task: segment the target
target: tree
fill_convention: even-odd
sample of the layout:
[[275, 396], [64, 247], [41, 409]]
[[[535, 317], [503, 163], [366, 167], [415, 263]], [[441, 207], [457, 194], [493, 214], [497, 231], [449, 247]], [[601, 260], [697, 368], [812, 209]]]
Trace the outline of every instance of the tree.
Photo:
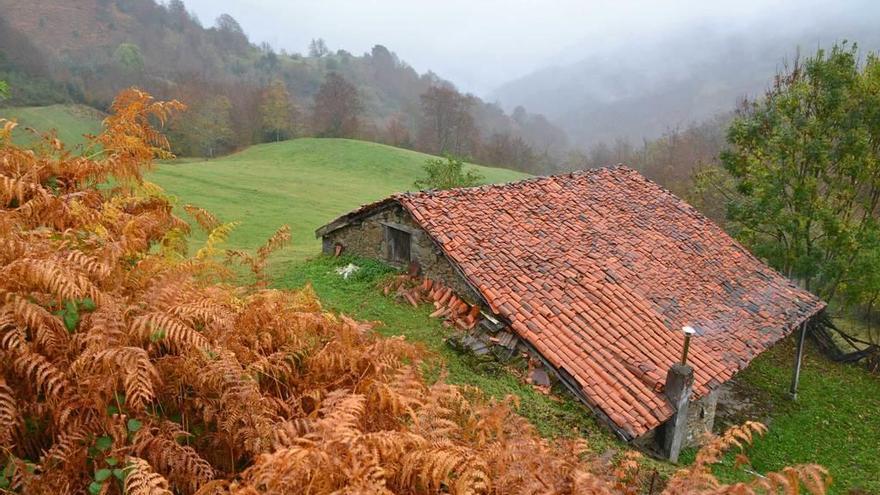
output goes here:
[[232, 104], [226, 96], [207, 96], [191, 106], [190, 110], [172, 123], [174, 147], [186, 154], [213, 157], [232, 148], [234, 144], [234, 134], [232, 128]]
[[217, 152], [222, 152], [232, 147], [233, 133], [231, 126], [231, 114], [232, 106], [230, 100], [224, 96], [217, 96], [208, 99], [196, 113], [195, 125], [197, 141], [203, 154], [213, 158]]
[[426, 176], [414, 182], [414, 186], [420, 190], [433, 189], [439, 190], [463, 187], [470, 187], [478, 185], [486, 179], [480, 174], [473, 169], [465, 170], [463, 161], [459, 158], [447, 154], [444, 158], [428, 159], [423, 166]]
[[324, 40], [320, 38], [310, 40], [308, 49], [308, 53], [310, 57], [318, 58], [323, 57], [329, 54], [329, 50]]
[[294, 128], [294, 105], [283, 81], [276, 79], [271, 82], [261, 95], [260, 109], [261, 125], [264, 136], [270, 136], [275, 142], [292, 137]]
[[218, 17], [215, 23], [218, 30], [222, 32], [226, 32], [234, 35], [245, 36], [244, 32], [239, 23], [229, 14], [224, 13], [219, 16]]
[[315, 97], [312, 118], [312, 124], [315, 135], [319, 137], [354, 137], [358, 131], [360, 115], [362, 111], [362, 107], [357, 89], [336, 72], [331, 72], [326, 77]]
[[464, 156], [473, 153], [479, 135], [469, 108], [476, 102], [473, 97], [461, 94], [455, 89], [447, 85], [432, 85], [427, 91], [420, 96], [422, 111], [422, 116], [419, 127], [419, 147], [424, 151], [434, 154], [442, 154], [449, 153], [460, 156]]
[[215, 23], [219, 38], [220, 43], [225, 49], [237, 52], [244, 53], [250, 48], [249, 40], [238, 22], [230, 14], [221, 14], [217, 19]]
[[780, 271], [801, 281], [805, 287], [829, 301], [844, 292], [851, 301], [859, 301], [864, 293], [877, 292], [876, 282], [880, 265], [874, 262], [880, 249], [878, 221], [880, 198], [880, 64], [874, 54], [868, 54], [864, 66], [859, 65], [856, 46], [845, 43], [833, 47], [829, 53], [820, 50], [802, 63], [797, 61], [777, 78], [762, 100], [745, 104], [730, 126], [727, 137], [731, 148], [721, 154], [722, 163], [734, 180], [737, 194], [731, 197], [728, 207], [729, 226], [737, 238]]
[[175, 30], [179, 32], [184, 30], [191, 20], [191, 17], [182, 0], [170, 0], [167, 5], [168, 17], [170, 21], [170, 26]]
[[532, 148], [519, 136], [513, 136], [509, 133], [495, 133], [483, 144], [483, 161], [487, 164], [496, 165], [519, 170], [529, 170], [535, 161], [535, 154]]
[[118, 66], [124, 71], [128, 73], [140, 73], [144, 68], [144, 60], [140, 49], [137, 44], [127, 43], [120, 43], [114, 53], [114, 58]]
[[8, 86], [6, 82], [2, 80], [0, 80], [0, 101], [2, 101], [8, 97]]
[[389, 118], [385, 129], [384, 138], [384, 142], [387, 144], [398, 147], [407, 147], [411, 146], [410, 132], [403, 114], [397, 113]]

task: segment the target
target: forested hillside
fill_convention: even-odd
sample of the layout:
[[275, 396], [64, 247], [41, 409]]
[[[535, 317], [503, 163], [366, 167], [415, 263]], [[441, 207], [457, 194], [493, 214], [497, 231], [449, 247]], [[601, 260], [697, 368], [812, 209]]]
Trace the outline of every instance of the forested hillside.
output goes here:
[[[518, 109], [510, 114], [471, 95], [460, 93], [451, 83], [432, 73], [419, 74], [387, 48], [377, 44], [369, 53], [359, 54], [329, 49], [323, 40], [313, 40], [306, 54], [279, 52], [267, 45], [255, 46], [233, 17], [222, 15], [207, 28], [178, 0], [160, 6], [153, 0], [0, 0], [0, 79], [11, 83], [10, 106], [78, 102], [104, 111], [117, 91], [130, 86], [138, 86], [164, 98], [179, 98], [190, 109], [173, 123], [170, 134], [175, 151], [188, 155], [215, 156], [256, 143], [303, 135], [363, 138], [436, 154], [451, 153], [487, 164], [503, 165], [528, 171], [538, 171], [559, 160], [568, 143], [564, 133], [541, 116]], [[347, 106], [322, 105], [321, 94], [330, 95], [327, 101], [339, 103], [334, 94], [348, 94]], [[350, 123], [342, 127], [333, 123], [343, 119]]]

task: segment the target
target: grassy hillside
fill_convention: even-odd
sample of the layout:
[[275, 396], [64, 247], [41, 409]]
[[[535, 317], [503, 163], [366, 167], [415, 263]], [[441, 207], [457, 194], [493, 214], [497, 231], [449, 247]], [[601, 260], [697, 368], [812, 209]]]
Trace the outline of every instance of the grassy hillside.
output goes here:
[[[302, 260], [319, 252], [321, 242], [313, 237], [315, 229], [357, 206], [379, 199], [392, 193], [412, 189], [412, 182], [422, 174], [422, 166], [431, 156], [420, 153], [369, 142], [340, 139], [300, 139], [255, 146], [239, 153], [218, 159], [194, 162], [189, 161], [164, 164], [147, 177], [184, 202], [206, 208], [225, 221], [242, 221], [241, 225], [230, 238], [229, 247], [240, 248], [257, 246], [282, 224], [290, 224], [293, 235], [293, 248], [285, 251], [284, 261]], [[490, 182], [504, 182], [525, 178], [525, 174], [497, 168], [475, 167]]]
[[100, 129], [100, 124], [103, 117], [99, 112], [91, 108], [80, 105], [57, 105], [34, 107], [18, 107], [0, 108], [0, 118], [13, 119], [17, 120], [19, 127], [15, 130], [14, 140], [23, 144], [30, 143], [36, 139], [34, 134], [24, 129], [29, 127], [41, 132], [47, 132], [55, 130], [60, 140], [68, 146], [81, 145], [84, 141], [83, 134], [96, 134]]

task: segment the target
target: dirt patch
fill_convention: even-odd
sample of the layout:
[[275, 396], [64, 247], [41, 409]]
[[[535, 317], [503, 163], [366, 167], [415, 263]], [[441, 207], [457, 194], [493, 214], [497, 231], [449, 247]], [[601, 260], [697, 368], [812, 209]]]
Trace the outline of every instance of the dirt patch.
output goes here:
[[732, 426], [741, 424], [746, 421], [758, 421], [766, 425], [771, 424], [773, 413], [775, 408], [773, 398], [765, 391], [747, 383], [741, 379], [735, 378], [722, 385], [718, 390], [718, 400], [714, 431], [721, 432]]

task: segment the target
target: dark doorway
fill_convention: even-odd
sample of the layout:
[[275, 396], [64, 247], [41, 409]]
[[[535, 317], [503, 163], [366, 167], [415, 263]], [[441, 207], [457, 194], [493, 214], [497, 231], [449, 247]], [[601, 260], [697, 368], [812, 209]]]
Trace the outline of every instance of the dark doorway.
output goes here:
[[386, 232], [387, 254], [388, 261], [395, 263], [408, 264], [411, 260], [411, 233], [390, 226], [386, 226]]

